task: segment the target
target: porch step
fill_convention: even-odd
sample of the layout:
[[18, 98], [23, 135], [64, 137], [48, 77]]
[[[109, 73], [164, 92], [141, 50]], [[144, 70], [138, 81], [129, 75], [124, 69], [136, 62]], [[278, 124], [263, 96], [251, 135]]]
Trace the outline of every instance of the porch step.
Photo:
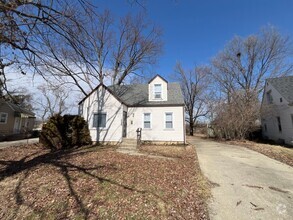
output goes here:
[[123, 137], [122, 144], [131, 144], [136, 145], [137, 144], [137, 140], [136, 139], [132, 139], [124, 138]]
[[117, 150], [117, 151], [122, 153], [137, 152], [137, 143], [136, 139], [133, 139], [123, 138], [122, 142]]

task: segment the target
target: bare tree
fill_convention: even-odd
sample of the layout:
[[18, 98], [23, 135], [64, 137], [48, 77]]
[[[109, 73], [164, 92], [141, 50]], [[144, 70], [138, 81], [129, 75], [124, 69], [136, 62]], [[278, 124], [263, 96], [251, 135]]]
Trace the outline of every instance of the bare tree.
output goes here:
[[242, 38], [237, 36], [232, 39], [226, 46], [212, 61], [213, 71], [213, 75], [217, 81], [228, 101], [230, 101], [231, 94], [240, 90], [244, 92], [245, 98], [250, 99], [255, 93], [260, 94], [263, 89], [264, 80], [269, 77], [274, 77], [287, 74], [293, 71], [292, 56], [292, 46], [288, 37], [283, 36], [272, 27], [269, 27], [262, 29], [260, 33], [256, 35], [251, 35], [246, 38]]
[[86, 31], [72, 32], [79, 41], [73, 44], [78, 48], [72, 47], [72, 42], [69, 44], [63, 41], [65, 39], [48, 38], [44, 39], [48, 48], [49, 52], [55, 58], [53, 59], [49, 56], [43, 57], [45, 69], [50, 70], [50, 74], [55, 76], [64, 80], [68, 80], [79, 88], [86, 95], [87, 90], [95, 88], [98, 84], [104, 82], [105, 78], [113, 84], [121, 84], [128, 77], [134, 76], [143, 73], [143, 68], [151, 64], [155, 63], [156, 59], [161, 51], [162, 44], [160, 38], [160, 31], [145, 21], [144, 17], [140, 15], [133, 17], [129, 15], [121, 19], [118, 23], [114, 21], [109, 11], [105, 12], [97, 16], [97, 21], [95, 15], [89, 15], [89, 20], [93, 20], [88, 25], [84, 27]]
[[223, 100], [219, 100], [219, 101], [214, 109], [215, 118], [212, 122], [212, 127], [216, 136], [221, 139], [243, 139], [248, 137], [250, 133], [251, 133], [258, 129], [258, 126], [256, 122], [259, 118], [260, 112], [260, 103], [259, 105], [257, 94], [251, 95], [249, 100], [245, 99], [246, 93], [239, 91], [230, 95], [230, 102]]
[[34, 110], [33, 103], [33, 96], [27, 88], [22, 87], [18, 87], [18, 88], [10, 90], [3, 96], [4, 99], [13, 103], [27, 110], [32, 111]]
[[12, 65], [18, 68], [20, 73], [36, 71], [38, 66], [42, 64], [43, 57], [48, 52], [42, 49], [47, 46], [43, 40], [43, 36], [49, 36], [53, 38], [60, 37], [70, 40], [73, 39], [77, 39], [71, 33], [74, 31], [83, 30], [82, 22], [85, 22], [82, 15], [87, 14], [92, 6], [84, 0], [78, 0], [73, 3], [68, 0], [58, 0], [54, 1], [50, 0], [24, 0], [20, 1], [16, 0], [0, 0], [0, 18], [1, 22], [0, 27], [0, 54], [1, 58], [0, 63], [1, 85], [2, 89], [6, 89], [5, 80], [6, 77], [5, 68]]
[[217, 85], [221, 94], [221, 98], [215, 112], [215, 119], [213, 123], [218, 136], [229, 139], [244, 138], [255, 128], [256, 122], [259, 118], [260, 106], [259, 98], [264, 86], [264, 82], [266, 78], [279, 76], [288, 74], [293, 71], [292, 56], [292, 46], [288, 38], [283, 36], [270, 26], [261, 30], [260, 34], [248, 36], [247, 38], [235, 37], [226, 46], [212, 61], [212, 70], [213, 76], [216, 80]]
[[155, 27], [146, 21], [143, 15], [133, 16], [128, 15], [118, 22], [113, 19], [108, 10], [101, 14], [86, 1], [82, 0], [76, 1], [75, 4], [68, 0], [63, 1], [59, 0], [54, 1], [50, 0], [28, 1], [6, 1], [2, 0], [0, 3], [0, 16], [4, 22], [0, 26], [0, 46], [2, 49], [2, 53], [8, 51], [10, 55], [6, 60], [1, 61], [1, 67], [10, 61], [23, 73], [32, 72], [40, 74], [47, 80], [49, 76], [53, 76], [58, 80], [62, 79], [64, 82], [71, 83], [84, 94], [98, 85], [103, 82], [105, 77], [110, 77], [113, 84], [120, 84], [128, 77], [132, 75], [140, 74], [142, 68], [149, 64], [153, 64], [160, 53], [161, 49], [160, 31]]
[[210, 70], [207, 66], [197, 66], [190, 70], [185, 70], [180, 63], [177, 63], [175, 67], [175, 72], [177, 80], [180, 82], [184, 98], [186, 112], [188, 116], [186, 120], [188, 122], [190, 129], [190, 135], [194, 135], [194, 129], [199, 118], [207, 116], [209, 112], [209, 108], [210, 90], [209, 91], [210, 78], [209, 74]]
[[42, 97], [38, 97], [35, 101], [36, 106], [39, 112], [42, 119], [42, 121], [44, 121], [49, 117], [53, 116], [55, 114], [62, 114], [67, 111], [71, 108], [69, 101], [68, 103], [69, 94], [70, 96], [70, 91], [63, 86], [57, 85], [48, 84], [44, 84], [37, 87], [40, 92], [41, 96]]

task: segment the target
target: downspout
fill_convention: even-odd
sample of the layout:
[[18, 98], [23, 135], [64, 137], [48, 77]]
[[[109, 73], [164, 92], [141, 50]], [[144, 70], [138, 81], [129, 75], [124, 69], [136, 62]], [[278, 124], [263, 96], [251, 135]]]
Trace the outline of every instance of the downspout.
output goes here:
[[186, 144], [186, 134], [185, 121], [185, 106], [181, 107], [183, 108], [183, 128], [184, 140], [184, 144]]

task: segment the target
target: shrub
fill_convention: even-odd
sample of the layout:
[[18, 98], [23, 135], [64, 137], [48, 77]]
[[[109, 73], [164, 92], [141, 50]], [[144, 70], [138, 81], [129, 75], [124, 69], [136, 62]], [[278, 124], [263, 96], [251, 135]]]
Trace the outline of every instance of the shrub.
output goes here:
[[40, 134], [40, 141], [44, 146], [49, 148], [52, 150], [67, 149], [75, 147], [79, 147], [83, 145], [91, 144], [91, 139], [89, 131], [87, 122], [80, 116], [72, 115], [67, 115], [61, 116], [60, 114], [56, 114], [50, 118], [46, 124], [44, 124], [42, 130]]

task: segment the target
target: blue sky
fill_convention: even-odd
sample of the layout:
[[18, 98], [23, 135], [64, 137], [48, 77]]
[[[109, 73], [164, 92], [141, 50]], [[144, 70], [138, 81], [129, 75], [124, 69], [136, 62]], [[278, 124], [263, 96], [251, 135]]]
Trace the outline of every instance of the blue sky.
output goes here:
[[[161, 27], [163, 31], [164, 50], [162, 55], [159, 59], [157, 65], [153, 67], [153, 71], [167, 77], [171, 74], [177, 61], [181, 61], [186, 68], [191, 68], [196, 64], [205, 64], [223, 48], [227, 42], [237, 35], [244, 37], [259, 31], [261, 27], [268, 25], [273, 25], [283, 34], [293, 38], [293, 0], [193, 0], [141, 0], [144, 4], [148, 18], [157, 25]], [[131, 4], [126, 0], [108, 0], [106, 1], [97, 1], [100, 9], [106, 8], [110, 9], [115, 16], [121, 16], [127, 13], [136, 13], [143, 10], [138, 4]]]

